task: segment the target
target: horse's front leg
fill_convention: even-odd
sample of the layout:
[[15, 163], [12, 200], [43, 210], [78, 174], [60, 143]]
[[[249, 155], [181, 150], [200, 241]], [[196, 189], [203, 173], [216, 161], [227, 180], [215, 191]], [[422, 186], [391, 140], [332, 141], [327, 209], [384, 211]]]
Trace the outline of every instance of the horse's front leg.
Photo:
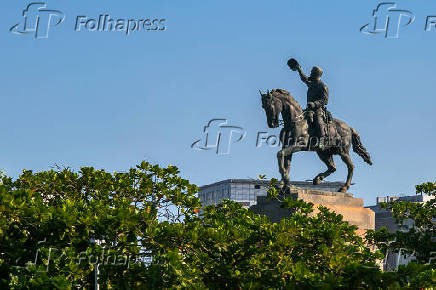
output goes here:
[[337, 170], [333, 159], [333, 155], [324, 151], [317, 151], [317, 153], [320, 159], [325, 163], [327, 167], [326, 171], [319, 174], [313, 179], [313, 184], [316, 185], [320, 184], [322, 180], [323, 180]]
[[297, 151], [295, 147], [288, 147], [280, 150], [277, 154], [278, 163], [279, 167], [279, 171], [281, 175], [282, 179], [282, 182], [285, 186], [290, 184], [290, 180], [289, 175], [291, 165], [292, 155], [293, 153]]
[[[280, 133], [280, 138], [282, 145], [282, 149], [284, 149], [289, 146], [290, 146], [289, 142], [290, 138], [288, 138], [289, 131], [288, 131], [283, 128]], [[289, 176], [290, 167], [292, 159], [292, 154], [288, 155], [289, 156], [284, 157], [284, 162], [285, 176]], [[280, 165], [279, 166], [280, 168]]]

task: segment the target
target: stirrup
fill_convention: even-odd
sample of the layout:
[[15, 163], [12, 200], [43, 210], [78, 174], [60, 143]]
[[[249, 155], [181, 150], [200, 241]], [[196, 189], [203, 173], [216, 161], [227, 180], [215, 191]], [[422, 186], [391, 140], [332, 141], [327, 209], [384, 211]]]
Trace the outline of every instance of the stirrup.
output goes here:
[[321, 150], [327, 147], [325, 141], [329, 139], [328, 138], [323, 136], [324, 137], [320, 137], [319, 139], [319, 143], [318, 146], [320, 150], [321, 148]]

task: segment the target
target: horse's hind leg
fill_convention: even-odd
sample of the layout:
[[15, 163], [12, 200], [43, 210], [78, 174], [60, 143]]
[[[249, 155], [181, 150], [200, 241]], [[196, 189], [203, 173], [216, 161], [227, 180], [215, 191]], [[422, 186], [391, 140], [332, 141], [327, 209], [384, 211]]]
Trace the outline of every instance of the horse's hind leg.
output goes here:
[[342, 160], [347, 166], [348, 171], [347, 180], [344, 186], [342, 188], [341, 186], [340, 192], [347, 192], [351, 184], [351, 181], [353, 176], [354, 166], [350, 156], [349, 157], [349, 153], [343, 153], [340, 155]]
[[288, 177], [289, 175], [291, 166], [292, 158], [293, 155], [291, 154], [286, 157], [285, 158], [285, 173]]
[[313, 184], [317, 185], [321, 183], [321, 181], [331, 174], [336, 171], [336, 167], [333, 158], [332, 154], [324, 151], [317, 151], [317, 153], [320, 159], [325, 163], [327, 167], [326, 171], [317, 175], [313, 180]]

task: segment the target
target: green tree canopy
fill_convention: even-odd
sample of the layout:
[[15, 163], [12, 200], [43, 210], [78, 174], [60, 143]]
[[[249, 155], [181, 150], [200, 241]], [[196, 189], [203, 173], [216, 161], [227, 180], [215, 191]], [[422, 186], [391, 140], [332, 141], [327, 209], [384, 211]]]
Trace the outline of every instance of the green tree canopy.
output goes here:
[[196, 194], [199, 188], [179, 176], [179, 170], [173, 166], [164, 168], [144, 162], [126, 172], [109, 172], [82, 167], [78, 173], [66, 168], [40, 172], [24, 171], [16, 180], [2, 175], [0, 189], [0, 289], [90, 289], [93, 285], [95, 267], [99, 265], [99, 283], [102, 289], [163, 289], [184, 288], [205, 289], [278, 288], [301, 289], [380, 289], [406, 287], [429, 287], [435, 277], [431, 265], [402, 267], [398, 272], [381, 272], [377, 261], [382, 258], [379, 252], [370, 250], [364, 240], [355, 233], [356, 227], [344, 222], [342, 217], [321, 206], [315, 215], [311, 204], [289, 198], [283, 201], [283, 206], [295, 209], [295, 214], [277, 223], [271, 223], [267, 217], [255, 214], [237, 203], [226, 201], [219, 205], [202, 208]]

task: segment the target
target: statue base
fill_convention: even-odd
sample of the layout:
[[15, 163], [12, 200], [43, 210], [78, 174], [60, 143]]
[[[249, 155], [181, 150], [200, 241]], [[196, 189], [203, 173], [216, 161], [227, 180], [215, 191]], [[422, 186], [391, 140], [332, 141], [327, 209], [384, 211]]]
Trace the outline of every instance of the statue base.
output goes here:
[[[321, 205], [330, 209], [330, 210], [342, 215], [344, 220], [350, 223], [350, 224], [358, 226], [358, 235], [363, 234], [368, 230], [375, 230], [375, 213], [370, 209], [362, 207], [364, 206], [363, 199], [353, 197], [352, 193], [332, 192], [305, 188], [305, 189], [297, 187], [291, 185], [281, 192], [285, 192], [284, 197], [291, 197], [308, 202], [314, 203], [314, 215], [317, 211], [317, 207]], [[250, 208], [253, 212], [266, 215], [270, 218], [272, 222], [277, 222], [284, 218], [288, 217], [294, 212], [290, 209], [280, 208], [281, 202], [277, 200], [264, 196], [257, 197], [257, 204]]]

